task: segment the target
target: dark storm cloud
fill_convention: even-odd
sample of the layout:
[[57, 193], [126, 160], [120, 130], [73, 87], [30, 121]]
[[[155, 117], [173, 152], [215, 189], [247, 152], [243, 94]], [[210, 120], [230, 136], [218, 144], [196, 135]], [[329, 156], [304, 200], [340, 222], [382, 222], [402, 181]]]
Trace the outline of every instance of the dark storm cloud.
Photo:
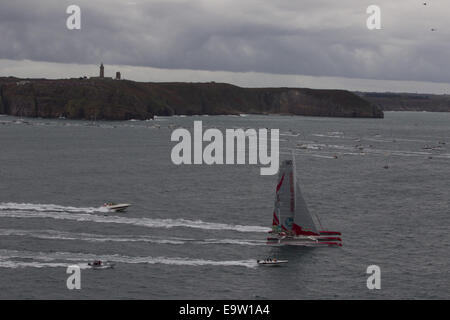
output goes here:
[[[247, 0], [172, 0], [150, 1], [128, 0], [76, 1], [41, 0], [37, 2], [2, 0], [0, 15], [0, 32], [2, 39], [0, 58], [17, 60], [24, 59], [65, 63], [96, 64], [101, 61], [110, 64], [208, 70], [241, 71], [253, 71], [270, 73], [408, 80], [450, 81], [450, 68], [447, 62], [450, 46], [446, 40], [449, 34], [446, 27], [450, 26], [445, 16], [450, 6], [443, 1], [432, 1], [425, 9], [421, 1], [377, 1], [382, 9], [382, 30], [370, 31], [366, 28], [366, 7], [373, 2], [361, 0], [326, 1], [322, 0], [291, 1]], [[80, 5], [82, 12], [82, 29], [78, 31], [66, 30], [66, 7], [71, 4]], [[431, 27], [438, 28], [436, 32], [431, 31]]]

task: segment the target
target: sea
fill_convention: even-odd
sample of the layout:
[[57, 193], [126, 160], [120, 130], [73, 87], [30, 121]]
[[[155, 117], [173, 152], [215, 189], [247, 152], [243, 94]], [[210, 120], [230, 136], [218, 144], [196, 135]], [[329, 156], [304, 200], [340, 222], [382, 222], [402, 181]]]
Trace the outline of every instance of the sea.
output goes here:
[[[404, 112], [385, 112], [385, 119], [359, 119], [269, 115], [161, 117], [146, 121], [84, 121], [0, 116], [0, 299], [373, 299], [450, 299], [449, 255], [450, 249], [450, 113]], [[280, 158], [287, 158], [294, 152], [298, 180], [310, 212], [323, 229], [342, 232], [343, 247], [268, 246], [265, 240], [271, 227], [277, 175], [260, 175], [260, 165], [175, 165], [171, 159], [172, 147], [171, 134], [177, 128], [193, 129], [193, 121], [202, 121], [204, 129], [279, 129]], [[74, 265], [80, 267], [80, 289], [69, 289], [67, 267]], [[108, 212], [101, 206], [106, 202], [133, 204], [125, 213]], [[289, 260], [286, 265], [275, 267], [258, 266], [256, 260], [268, 257]], [[380, 289], [369, 289], [370, 267], [379, 266]], [[87, 263], [98, 259], [115, 263], [114, 269], [90, 269]]]

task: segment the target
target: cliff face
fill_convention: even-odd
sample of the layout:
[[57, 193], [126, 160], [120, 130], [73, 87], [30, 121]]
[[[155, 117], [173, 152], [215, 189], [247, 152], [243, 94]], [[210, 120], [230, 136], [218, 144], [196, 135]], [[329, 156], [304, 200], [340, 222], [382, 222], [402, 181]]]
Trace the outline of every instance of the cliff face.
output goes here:
[[381, 110], [388, 111], [417, 111], [440, 112], [450, 112], [450, 95], [419, 94], [411, 93], [381, 93], [359, 92], [357, 94], [375, 105], [379, 106]]
[[245, 113], [268, 114], [273, 113], [318, 116], [355, 117], [371, 117], [382, 118], [383, 114], [380, 109], [359, 96], [344, 90], [322, 90], [283, 88], [243, 88], [223, 83], [145, 83], [121, 80], [78, 79], [62, 80], [51, 80], [39, 79], [25, 80], [14, 78], [0, 78], [0, 113], [18, 116], [51, 118], [63, 116], [72, 119], [103, 119], [110, 120], [149, 119], [155, 115], [234, 114]]

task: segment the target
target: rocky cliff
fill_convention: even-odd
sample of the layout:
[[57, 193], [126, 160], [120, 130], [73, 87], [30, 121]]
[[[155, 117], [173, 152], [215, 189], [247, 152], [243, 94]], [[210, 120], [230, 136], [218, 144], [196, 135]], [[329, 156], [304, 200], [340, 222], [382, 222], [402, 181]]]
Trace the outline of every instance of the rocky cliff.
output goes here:
[[123, 80], [97, 79], [62, 79], [58, 80], [9, 78], [0, 78], [0, 113], [17, 116], [50, 118], [63, 117], [74, 119], [99, 119], [111, 120], [148, 119], [156, 115], [184, 115], [207, 114], [211, 115], [249, 113], [262, 114], [289, 114], [315, 116], [350, 117], [366, 117], [383, 118], [383, 112], [376, 106], [359, 96], [345, 90], [318, 90], [298, 88], [244, 88], [222, 83], [146, 83]]
[[417, 111], [440, 112], [450, 112], [450, 95], [421, 94], [413, 93], [393, 93], [357, 92], [355, 93], [375, 105], [379, 106], [380, 109], [386, 111]]

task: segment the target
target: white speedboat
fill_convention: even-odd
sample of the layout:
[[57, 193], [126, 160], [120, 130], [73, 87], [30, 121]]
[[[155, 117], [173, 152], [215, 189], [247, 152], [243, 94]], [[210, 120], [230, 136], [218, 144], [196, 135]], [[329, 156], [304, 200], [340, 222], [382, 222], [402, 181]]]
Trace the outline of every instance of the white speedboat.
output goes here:
[[122, 204], [110, 203], [106, 203], [102, 205], [104, 207], [111, 211], [118, 212], [122, 212], [126, 210], [126, 209], [132, 205], [128, 204]]
[[279, 260], [275, 258], [269, 258], [267, 259], [261, 260], [257, 260], [257, 263], [260, 265], [264, 265], [273, 266], [277, 265], [284, 264], [288, 263], [288, 260]]
[[95, 260], [97, 261], [89, 262], [88, 265], [93, 269], [109, 269], [114, 268], [115, 264], [113, 263], [108, 262], [104, 262], [100, 260]]

